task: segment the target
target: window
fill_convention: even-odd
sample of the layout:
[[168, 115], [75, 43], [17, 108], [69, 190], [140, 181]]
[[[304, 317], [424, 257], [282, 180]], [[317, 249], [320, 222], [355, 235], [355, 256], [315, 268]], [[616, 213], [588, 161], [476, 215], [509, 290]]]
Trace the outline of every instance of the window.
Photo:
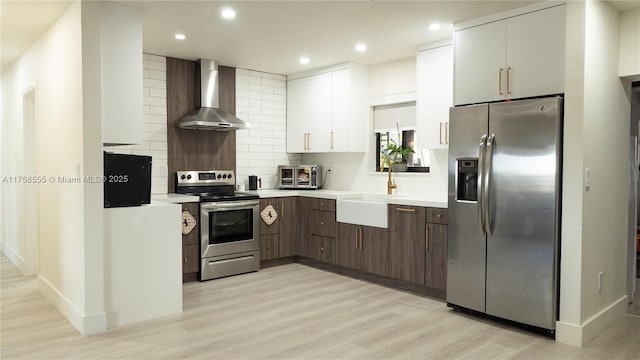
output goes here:
[[428, 172], [429, 168], [425, 164], [419, 150], [416, 133], [416, 111], [415, 102], [407, 103], [387, 105], [374, 107], [374, 129], [376, 140], [375, 145], [376, 163], [376, 167], [375, 171], [386, 171], [389, 163], [384, 161], [387, 153], [388, 155], [387, 147], [392, 144], [405, 148], [410, 147], [414, 152], [406, 155], [406, 158], [409, 172]]

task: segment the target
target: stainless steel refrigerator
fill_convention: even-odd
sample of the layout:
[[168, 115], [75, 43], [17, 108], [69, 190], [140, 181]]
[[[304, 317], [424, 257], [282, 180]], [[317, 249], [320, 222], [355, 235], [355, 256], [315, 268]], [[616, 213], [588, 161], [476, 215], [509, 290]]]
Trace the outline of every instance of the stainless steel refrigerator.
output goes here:
[[558, 308], [558, 274], [559, 260], [563, 99], [559, 97], [543, 98], [456, 107], [450, 109], [448, 259], [447, 264], [447, 304], [452, 307], [471, 310], [523, 324], [554, 334]]

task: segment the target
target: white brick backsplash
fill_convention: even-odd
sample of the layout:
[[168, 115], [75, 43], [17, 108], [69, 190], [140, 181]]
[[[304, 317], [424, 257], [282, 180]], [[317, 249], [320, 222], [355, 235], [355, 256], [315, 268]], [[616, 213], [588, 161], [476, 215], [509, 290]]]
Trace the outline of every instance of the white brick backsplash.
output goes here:
[[282, 80], [278, 80], [266, 78], [262, 78], [261, 80], [262, 85], [267, 85], [279, 88], [285, 88], [286, 86], [286, 82]]
[[144, 79], [143, 80], [143, 86], [145, 87], [162, 89], [166, 89], [166, 80], [161, 80], [146, 78]]
[[166, 97], [155, 97], [145, 96], [143, 99], [143, 104], [145, 105], [154, 106], [158, 106], [163, 107], [161, 106], [166, 106]]
[[243, 69], [236, 69], [236, 110], [237, 116], [250, 122], [252, 128], [247, 131], [237, 131], [236, 136], [236, 169], [238, 182], [248, 183], [248, 175], [258, 175], [262, 180], [262, 188], [277, 188], [277, 165], [299, 165], [301, 161], [301, 154], [286, 154], [286, 76]]
[[273, 93], [273, 86], [260, 85], [254, 84], [249, 84], [249, 91], [257, 93]]
[[143, 102], [143, 143], [136, 145], [105, 147], [105, 150], [120, 153], [152, 156], [152, 174], [151, 193], [156, 194], [166, 193], [168, 188], [167, 137], [166, 86], [166, 57], [148, 54], [143, 54], [143, 62], [144, 66], [143, 73], [143, 91], [144, 95]]
[[148, 90], [148, 94], [146, 95], [153, 97], [160, 97], [165, 99], [165, 103], [166, 101], [166, 89], [149, 88], [145, 89]]
[[147, 60], [143, 60], [143, 63], [144, 69], [154, 70], [166, 72], [166, 63], [161, 62], [157, 61]]
[[250, 70], [248, 72], [249, 75], [254, 76], [261, 78], [270, 79], [274, 78], [274, 74]]

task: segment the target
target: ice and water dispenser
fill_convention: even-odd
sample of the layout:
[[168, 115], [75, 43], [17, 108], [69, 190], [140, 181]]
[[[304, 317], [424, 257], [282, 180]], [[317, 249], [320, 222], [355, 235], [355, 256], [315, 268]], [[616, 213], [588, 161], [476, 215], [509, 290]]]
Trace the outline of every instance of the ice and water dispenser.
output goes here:
[[457, 189], [456, 200], [461, 201], [477, 201], [477, 188], [478, 166], [478, 158], [460, 158], [456, 160], [457, 168], [457, 177]]

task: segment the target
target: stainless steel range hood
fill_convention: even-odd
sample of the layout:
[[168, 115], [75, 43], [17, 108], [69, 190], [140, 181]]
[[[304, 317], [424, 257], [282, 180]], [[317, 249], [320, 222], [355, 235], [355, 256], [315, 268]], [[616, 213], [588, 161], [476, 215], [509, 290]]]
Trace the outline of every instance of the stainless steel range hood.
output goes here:
[[[215, 61], [200, 59], [196, 66], [196, 88], [199, 80], [201, 101], [201, 107], [195, 109], [178, 121], [177, 126], [183, 129], [208, 130], [215, 131], [229, 131], [250, 128], [250, 124], [220, 109], [219, 108], [218, 64]], [[198, 89], [196, 89], [196, 94], [198, 93]]]

